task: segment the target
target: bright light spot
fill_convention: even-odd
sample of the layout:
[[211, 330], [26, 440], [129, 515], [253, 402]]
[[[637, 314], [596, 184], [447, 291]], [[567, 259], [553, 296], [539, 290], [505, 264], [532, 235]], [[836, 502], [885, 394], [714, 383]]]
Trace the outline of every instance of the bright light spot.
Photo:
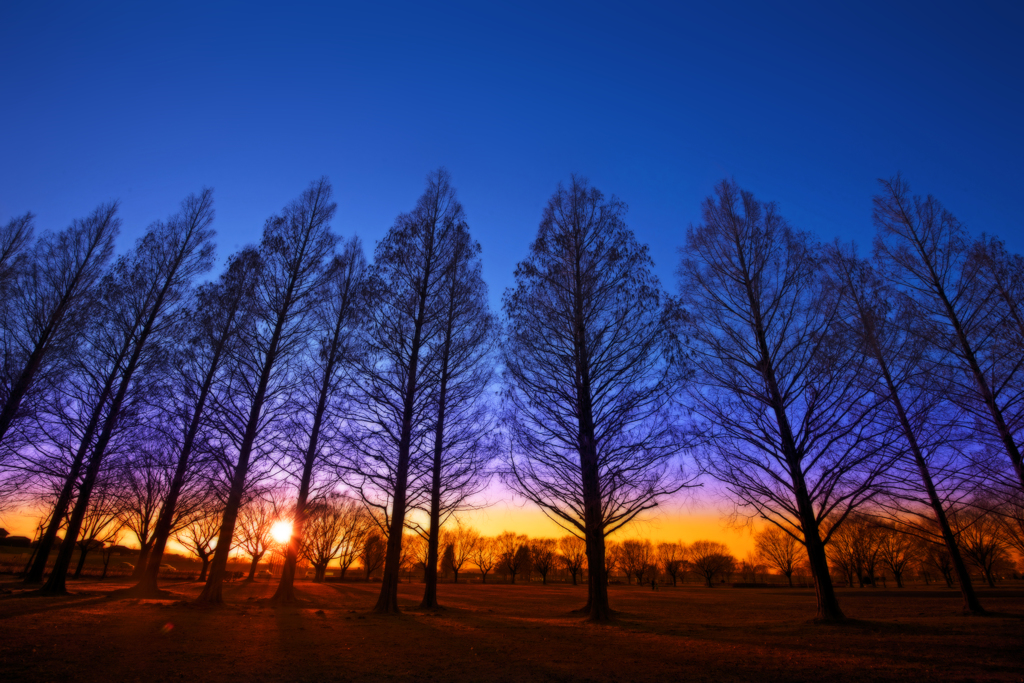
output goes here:
[[274, 523], [270, 532], [271, 536], [275, 542], [282, 545], [288, 542], [292, 535], [292, 524], [287, 521], [284, 520]]

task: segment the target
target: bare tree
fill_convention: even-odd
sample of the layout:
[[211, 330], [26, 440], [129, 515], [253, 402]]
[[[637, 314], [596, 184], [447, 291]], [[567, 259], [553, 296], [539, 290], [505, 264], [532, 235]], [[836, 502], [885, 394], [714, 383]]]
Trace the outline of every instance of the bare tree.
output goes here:
[[745, 559], [740, 564], [740, 574], [744, 581], [752, 583], [757, 583], [758, 574], [764, 572], [766, 566], [755, 552], [748, 552]]
[[0, 291], [4, 291], [18, 275], [22, 260], [32, 241], [34, 230], [34, 224], [35, 216], [29, 212], [23, 215], [11, 218], [7, 223], [0, 225]]
[[166, 469], [168, 458], [159, 439], [147, 439], [139, 442], [131, 455], [120, 466], [120, 518], [123, 526], [135, 536], [140, 548], [140, 554], [131, 579], [138, 579], [144, 574], [155, 537], [154, 533], [161, 502], [166, 495], [169, 482]]
[[[876, 577], [875, 568], [878, 562], [882, 535], [876, 520], [863, 514], [856, 513], [849, 516], [838, 529], [832, 529], [830, 535], [831, 540], [827, 550], [830, 557], [847, 578], [848, 586], [852, 587], [855, 580], [861, 589], [867, 584], [874, 586]], [[828, 520], [827, 523], [834, 524], [836, 520]]]
[[607, 582], [615, 571], [622, 566], [623, 555], [621, 543], [613, 541], [608, 541], [606, 545], [606, 551], [604, 567]]
[[387, 531], [388, 545], [381, 590], [374, 612], [398, 614], [397, 593], [407, 512], [419, 503], [426, 488], [419, 483], [428, 476], [427, 455], [436, 440], [440, 347], [443, 334], [444, 293], [449, 282], [445, 276], [453, 264], [453, 250], [465, 234], [464, 213], [446, 170], [441, 169], [428, 175], [426, 189], [411, 213], [401, 215], [377, 246], [371, 273], [371, 298], [376, 304], [370, 308], [363, 341], [367, 352], [358, 369], [352, 441], [355, 456], [347, 465], [349, 481], [382, 518]]
[[376, 525], [361, 503], [348, 501], [353, 499], [346, 498], [343, 507], [344, 514], [342, 528], [340, 533], [341, 539], [338, 548], [340, 578], [344, 579], [347, 571], [358, 557], [363, 553], [365, 541]]
[[493, 569], [498, 561], [497, 544], [495, 538], [481, 537], [475, 545], [472, 555], [472, 560], [481, 574], [481, 579], [482, 583], [486, 583], [486, 577]]
[[452, 237], [451, 259], [445, 270], [440, 304], [438, 345], [437, 390], [433, 451], [430, 466], [427, 540], [429, 557], [425, 566], [425, 592], [420, 608], [437, 608], [437, 563], [441, 528], [447, 518], [466, 506], [469, 499], [482, 490], [486, 483], [485, 469], [490, 456], [493, 426], [488, 407], [482, 399], [491, 382], [496, 325], [488, 309], [486, 285], [483, 280], [479, 245], [471, 241], [467, 227], [462, 224]]
[[221, 525], [219, 512], [215, 506], [220, 506], [212, 496], [205, 506], [196, 511], [190, 519], [175, 534], [175, 540], [201, 561], [201, 572], [196, 580], [201, 582], [206, 580], [209, 566]]
[[[360, 241], [355, 237], [343, 245], [341, 253], [335, 256], [319, 297], [320, 303], [311, 310], [310, 339], [299, 366], [299, 377], [292, 402], [298, 407], [298, 417], [291, 422], [284, 450], [293, 462], [300, 467], [298, 492], [293, 517], [293, 534], [288, 546], [280, 583], [272, 599], [278, 603], [295, 602], [293, 587], [296, 563], [302, 543], [307, 505], [317, 472], [324, 469], [325, 452], [334, 430], [329, 419], [331, 404], [339, 402], [355, 356], [354, 329], [361, 309], [366, 265]], [[334, 483], [328, 478], [326, 487]]]
[[530, 554], [532, 566], [542, 576], [542, 584], [546, 585], [548, 575], [555, 566], [558, 557], [557, 552], [557, 542], [553, 539], [535, 539], [530, 542]]
[[702, 540], [698, 540], [687, 547], [687, 560], [693, 571], [703, 578], [707, 587], [713, 587], [715, 578], [722, 578], [733, 571], [737, 561], [728, 551], [725, 545], [717, 542]]
[[511, 583], [515, 584], [516, 576], [523, 570], [529, 559], [529, 541], [528, 536], [509, 531], [500, 533], [494, 540], [499, 563], [508, 573], [511, 577]]
[[568, 534], [558, 539], [558, 546], [560, 555], [560, 559], [566, 570], [570, 573], [573, 585], [577, 585], [577, 577], [582, 578], [587, 556], [586, 549], [586, 541], [578, 536], [572, 534]]
[[215, 397], [216, 428], [221, 434], [222, 465], [229, 486], [219, 538], [207, 582], [197, 602], [217, 605], [223, 602], [222, 587], [239, 509], [254, 467], [273, 452], [275, 432], [289, 411], [287, 399], [295, 378], [293, 371], [294, 362], [308, 342], [312, 320], [309, 312], [315, 308], [329, 270], [325, 268], [338, 240], [328, 226], [337, 206], [331, 201], [332, 189], [326, 177], [316, 181], [280, 215], [267, 219], [259, 247], [261, 271], [255, 290], [251, 321], [237, 332], [239, 339], [228, 360], [224, 386]]
[[1006, 542], [1013, 548], [1020, 557], [1024, 559], [1024, 492], [1017, 490], [1009, 490], [1004, 492], [1004, 497], [996, 509], [999, 518], [1004, 526]]
[[[161, 362], [160, 341], [172, 329], [194, 278], [210, 267], [214, 247], [210, 225], [213, 219], [212, 190], [206, 189], [198, 195], [192, 195], [182, 202], [181, 211], [164, 223], [158, 223], [139, 241], [134, 251], [119, 260], [106, 282], [97, 317], [101, 321], [91, 342], [101, 360], [98, 367], [84, 369], [100, 378], [101, 388], [88, 411], [90, 416], [57, 507], [62, 511], [70, 504], [72, 489], [77, 485], [77, 494], [64, 539], [43, 592], [50, 594], [66, 593], [65, 581], [75, 542], [88, 507], [90, 495], [122, 416], [122, 408], [131, 401], [130, 392], [144, 393], [143, 387], [154, 378], [145, 369]], [[35, 565], [25, 579], [30, 582], [39, 580], [57, 530], [49, 529], [41, 542]], [[78, 478], [84, 464], [84, 471], [80, 483]]]
[[758, 558], [767, 565], [775, 569], [786, 578], [789, 586], [793, 586], [792, 578], [800, 556], [800, 543], [791, 535], [774, 526], [767, 526], [755, 533], [755, 547]]
[[686, 555], [685, 556], [686, 546], [681, 542], [664, 542], [657, 545], [657, 556], [661, 570], [671, 578], [674, 588], [685, 569]]
[[970, 487], [964, 485], [963, 458], [959, 444], [966, 435], [957, 428], [959, 411], [950, 410], [945, 398], [952, 388], [947, 373], [936, 367], [927, 333], [921, 326], [916, 304], [887, 285], [872, 266], [856, 257], [852, 247], [835, 246], [829, 249], [829, 262], [837, 284], [846, 294], [842, 301], [842, 311], [850, 327], [850, 334], [872, 365], [873, 375], [866, 380], [884, 403], [874, 417], [885, 428], [901, 436], [900, 457], [885, 471], [882, 482], [887, 493], [885, 509], [896, 520], [919, 519], [917, 534], [930, 535], [937, 526], [939, 539], [946, 545], [963, 597], [963, 610], [972, 614], [983, 611], [962, 558], [946, 513]]
[[[314, 581], [320, 582], [324, 581], [328, 564], [344, 552], [348, 558], [352, 558], [354, 554], [352, 549], [356, 547], [358, 539], [353, 537], [358, 535], [364, 525], [358, 524], [364, 516], [361, 503], [356, 500], [336, 493], [332, 493], [320, 499], [310, 502], [303, 539], [302, 554], [314, 568]], [[352, 559], [348, 559], [346, 567], [351, 564]]]
[[108, 543], [114, 542], [123, 527], [121, 501], [118, 495], [119, 482], [117, 480], [118, 472], [108, 473], [101, 475], [83, 522], [77, 543], [79, 559], [73, 575], [76, 579], [80, 577], [89, 551], [101, 549]]
[[450, 545], [448, 546], [451, 550], [450, 559], [451, 565], [454, 575], [454, 582], [458, 584], [458, 574], [474, 554], [477, 546], [481, 541], [481, 536], [477, 530], [459, 522], [452, 531], [450, 538]]
[[648, 539], [627, 539], [621, 543], [622, 553], [622, 568], [626, 575], [628, 584], [630, 576], [634, 577], [638, 585], [642, 584], [645, 576], [656, 564], [656, 557], [653, 544]]
[[920, 544], [917, 538], [896, 525], [886, 525], [881, 528], [881, 537], [879, 547], [879, 559], [892, 574], [898, 588], [903, 588], [903, 578], [909, 568], [920, 560], [918, 553]]
[[[3, 406], [0, 410], [0, 443], [3, 442], [37, 379], [47, 374], [62, 358], [62, 352], [77, 341], [82, 331], [83, 316], [88, 312], [97, 284], [112, 253], [120, 222], [116, 215], [117, 203], [99, 206], [88, 218], [76, 220], [62, 232], [45, 234], [25, 253], [31, 230], [31, 214], [10, 221], [0, 233], [0, 281], [4, 298], [2, 390]], [[12, 265], [23, 252], [25, 258], [22, 267]]]
[[791, 229], [773, 204], [761, 202], [729, 181], [722, 181], [702, 205], [703, 223], [689, 228], [680, 268], [681, 290], [691, 315], [689, 329], [696, 344], [697, 380], [690, 395], [708, 441], [700, 456], [704, 469], [727, 486], [741, 513], [762, 518], [804, 543], [817, 593], [817, 620], [834, 621], [843, 618], [829, 575], [822, 521], [835, 513], [839, 520], [875, 496], [875, 481], [886, 462], [880, 455], [883, 435], [870, 419], [876, 400], [860, 381], [865, 360], [836, 327], [839, 294], [825, 284], [820, 272], [819, 247], [808, 234]]
[[387, 547], [387, 539], [378, 531], [372, 531], [366, 537], [362, 545], [361, 559], [365, 576], [365, 580], [369, 581], [373, 574], [384, 564]]
[[930, 568], [937, 570], [944, 580], [948, 588], [953, 588], [954, 572], [952, 561], [945, 545], [931, 542], [923, 542], [921, 565], [925, 571]]
[[1024, 489], [1024, 463], [1020, 452], [1024, 425], [1024, 368], [1020, 362], [1021, 344], [1007, 342], [1013, 335], [1022, 333], [1013, 316], [1020, 317], [1019, 300], [1007, 303], [1001, 294], [1017, 288], [1002, 277], [998, 264], [984, 256], [985, 246], [979, 247], [979, 258], [972, 258], [972, 242], [962, 224], [933, 197], [912, 196], [908, 185], [899, 175], [881, 182], [882, 192], [874, 198], [874, 220], [878, 230], [874, 250], [892, 282], [912, 297], [925, 334], [946, 356], [946, 362], [960, 370], [949, 375], [956, 380], [948, 397], [988, 427], [984, 431], [1008, 457], [1016, 483]]
[[243, 503], [239, 510], [235, 546], [250, 556], [251, 561], [247, 580], [254, 581], [259, 562], [274, 542], [271, 536], [272, 526], [280, 520], [280, 515], [285, 505], [280, 495], [272, 490], [256, 490], [249, 500]]
[[990, 587], [995, 587], [998, 569], [1009, 562], [1009, 556], [1006, 549], [1005, 530], [996, 515], [985, 511], [985, 504], [975, 509], [961, 510], [954, 514], [952, 521], [957, 530], [958, 541], [965, 558], [977, 567]]
[[608, 201], [582, 178], [573, 177], [568, 188], [560, 186], [548, 203], [529, 256], [516, 267], [516, 286], [504, 294], [504, 307], [509, 327], [503, 354], [505, 370], [504, 421], [512, 441], [504, 479], [563, 528], [586, 537], [590, 580], [586, 612], [591, 620], [602, 621], [611, 618], [605, 572], [605, 537], [685, 485], [669, 462], [684, 446], [670, 402], [681, 373], [675, 372], [679, 354], [660, 284], [651, 272], [651, 257], [622, 220], [626, 207], [614, 198]]
[[[209, 492], [190, 484], [198, 479], [197, 475], [210, 464], [207, 457], [196, 458], [197, 453], [207, 455], [210, 438], [208, 410], [211, 398], [222, 378], [225, 360], [231, 354], [240, 328], [248, 324], [252, 309], [254, 287], [260, 271], [260, 257], [254, 249], [245, 249], [230, 258], [225, 272], [217, 281], [198, 288], [188, 314], [183, 319], [179, 339], [174, 348], [169, 390], [164, 398], [165, 422], [169, 423], [164, 432], [174, 458], [173, 470], [155, 527], [152, 553], [139, 583], [124, 594], [135, 596], [160, 595], [157, 580], [167, 541], [175, 531], [176, 521], [191, 515], [190, 502], [205, 502]], [[202, 578], [206, 578], [207, 563], [205, 557]], [[189, 496], [190, 488], [197, 493]]]

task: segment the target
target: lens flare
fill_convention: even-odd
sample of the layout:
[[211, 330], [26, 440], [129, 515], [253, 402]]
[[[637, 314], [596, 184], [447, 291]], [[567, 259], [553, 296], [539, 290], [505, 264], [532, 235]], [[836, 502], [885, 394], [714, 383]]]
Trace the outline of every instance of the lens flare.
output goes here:
[[273, 524], [270, 533], [273, 540], [279, 544], [284, 544], [288, 542], [292, 535], [292, 523], [282, 520]]

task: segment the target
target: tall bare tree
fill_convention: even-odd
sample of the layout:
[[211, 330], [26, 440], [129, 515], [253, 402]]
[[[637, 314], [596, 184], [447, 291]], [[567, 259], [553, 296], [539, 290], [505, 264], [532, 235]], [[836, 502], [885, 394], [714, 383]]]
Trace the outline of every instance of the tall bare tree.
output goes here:
[[380, 613], [398, 613], [397, 591], [401, 568], [402, 544], [409, 509], [417, 506], [426, 488], [420, 483], [430, 470], [425, 466], [436, 425], [439, 345], [447, 271], [453, 263], [453, 251], [465, 229], [464, 213], [447, 172], [443, 168], [428, 175], [426, 190], [411, 213], [400, 215], [385, 237], [378, 243], [371, 272], [370, 306], [363, 342], [367, 351], [357, 370], [357, 386], [351, 445], [355, 455], [347, 465], [349, 482], [378, 514], [387, 535], [387, 551], [380, 595], [373, 611]]
[[[287, 549], [281, 580], [273, 599], [277, 603], [295, 602], [293, 587], [296, 563], [302, 546], [307, 503], [317, 474], [322, 470], [331, 442], [337, 449], [340, 440], [334, 438], [344, 417], [338, 410], [330, 411], [331, 407], [343, 402], [342, 387], [347, 386], [358, 347], [354, 339], [362, 304], [366, 265], [360, 241], [355, 237], [344, 245], [331, 264], [316, 306], [311, 310], [310, 341], [297, 365], [299, 378], [291, 400], [298, 410], [287, 431], [283, 449], [290, 461], [299, 467], [298, 490], [293, 517], [293, 533]], [[332, 518], [323, 516], [318, 523], [322, 524]], [[333, 481], [329, 476], [325, 484], [329, 488]], [[324, 558], [320, 553], [318, 563]]]
[[[9, 223], [0, 234], [0, 277], [3, 281], [3, 338], [4, 350], [2, 394], [3, 406], [0, 410], [0, 443], [4, 442], [36, 380], [64, 360], [62, 352], [77, 342], [97, 284], [112, 253], [120, 222], [116, 215], [117, 203], [109, 203], [99, 207], [87, 218], [75, 221], [62, 232], [44, 234], [27, 252], [25, 247], [31, 226], [30, 215]], [[19, 252], [25, 252], [22, 265], [15, 269], [11, 264]], [[8, 278], [3, 275], [13, 269], [15, 276]]]
[[844, 339], [837, 328], [839, 293], [823, 285], [819, 248], [810, 235], [791, 229], [774, 204], [761, 202], [732, 182], [722, 181], [702, 205], [702, 223], [689, 228], [680, 268], [681, 290], [691, 315], [689, 329], [696, 344], [695, 359], [699, 372], [691, 397], [708, 442], [700, 453], [704, 469], [727, 486], [742, 513], [765, 519], [804, 543], [817, 593], [817, 620], [832, 621], [844, 618], [830, 579], [825, 549], [829, 530], [820, 528], [825, 517], [838, 513], [839, 520], [875, 495], [875, 481], [885, 462], [879, 457], [881, 433], [870, 419], [876, 399], [862, 384], [863, 356]]
[[327, 266], [337, 240], [328, 225], [337, 207], [331, 200], [332, 190], [328, 179], [322, 178], [316, 181], [280, 215], [267, 219], [259, 247], [261, 268], [247, 324], [238, 330], [238, 340], [225, 366], [226, 376], [222, 389], [214, 397], [215, 429], [220, 432], [222, 463], [227, 481], [227, 494], [221, 529], [206, 585], [197, 600], [201, 603], [223, 603], [222, 587], [238, 513], [252, 469], [258, 460], [269, 458], [274, 448], [274, 438], [287, 412], [287, 399], [295, 378], [292, 367], [308, 342], [313, 319], [311, 315], [329, 272]]
[[1015, 335], [1020, 339], [1020, 300], [1013, 301], [1019, 290], [1019, 274], [1005, 273], [998, 254], [981, 244], [972, 256], [972, 241], [963, 225], [936, 198], [911, 195], [909, 186], [899, 175], [880, 182], [883, 191], [874, 198], [874, 221], [878, 229], [874, 251], [891, 282], [912, 297], [924, 333], [945, 355], [947, 364], [960, 370], [949, 374], [956, 380], [948, 397], [975, 417], [992, 442], [1007, 455], [1015, 483], [1024, 489], [1024, 462], [1022, 456], [1024, 421], [1024, 367], [1020, 343], [1011, 343]]
[[[250, 322], [255, 284], [260, 274], [261, 264], [258, 253], [250, 247], [229, 258], [226, 270], [217, 281], [199, 287], [188, 314], [182, 321], [180, 337], [173, 351], [168, 394], [165, 398], [165, 435], [174, 460], [173, 471], [155, 526], [152, 552], [139, 583], [125, 594], [130, 596], [159, 595], [157, 580], [167, 542], [175, 530], [175, 521], [193, 516], [189, 501], [205, 506], [210, 495], [201, 465], [209, 464], [207, 458], [196, 460], [196, 453], [205, 454], [210, 440], [208, 407], [224, 374], [223, 368], [238, 339], [238, 331]], [[207, 557], [201, 556], [204, 561], [202, 579], [206, 579]], [[203, 517], [208, 527], [211, 514]]]
[[605, 537], [685, 484], [669, 463], [684, 445], [671, 404], [680, 356], [663, 292], [651, 271], [652, 262], [646, 246], [639, 244], [623, 219], [626, 207], [614, 198], [610, 200], [575, 175], [567, 188], [560, 185], [548, 203], [528, 257], [515, 268], [516, 286], [503, 295], [508, 332], [503, 352], [505, 371], [503, 420], [512, 440], [504, 478], [515, 490], [538, 505], [554, 522], [586, 539], [590, 580], [586, 612], [590, 620], [601, 621], [611, 618], [605, 571]]
[[437, 608], [437, 569], [439, 554], [439, 538], [443, 523], [483, 489], [487, 481], [485, 472], [492, 449], [493, 422], [484, 395], [491, 383], [496, 326], [487, 304], [487, 289], [483, 280], [479, 245], [471, 240], [466, 225], [458, 225], [452, 237], [451, 259], [445, 269], [440, 303], [437, 370], [437, 394], [434, 406], [434, 427], [427, 511], [429, 521], [427, 530], [428, 556], [425, 566], [425, 591], [420, 607], [426, 609]]
[[874, 417], [882, 427], [901, 436], [897, 445], [899, 456], [885, 472], [882, 481], [887, 492], [885, 509], [896, 520], [917, 519], [918, 535], [936, 536], [947, 547], [962, 594], [964, 612], [981, 613], [982, 609], [946, 514], [971, 487], [965, 483], [965, 459], [962, 450], [965, 434], [958, 427], [960, 414], [947, 403], [952, 383], [932, 352], [933, 342], [922, 327], [915, 302], [888, 285], [868, 262], [857, 258], [852, 246], [833, 245], [828, 250], [828, 262], [837, 286], [845, 293], [841, 305], [842, 316], [849, 329], [849, 335], [869, 361], [872, 372], [865, 377], [866, 383], [884, 403]]
[[[55, 564], [43, 591], [52, 594], [64, 594], [66, 575], [82, 520], [87, 510], [92, 489], [122, 416], [122, 409], [131, 398], [129, 393], [154, 380], [145, 369], [162, 362], [161, 339], [173, 326], [194, 278], [210, 267], [214, 248], [212, 240], [213, 201], [211, 190], [205, 189], [198, 195], [192, 195], [182, 202], [181, 211], [165, 223], [157, 222], [129, 254], [118, 261], [106, 283], [97, 315], [101, 320], [91, 344], [97, 348], [101, 365], [85, 371], [104, 378], [96, 398], [89, 409], [90, 416], [70, 473], [58, 501], [58, 509], [66, 509], [77, 484], [75, 503]], [[27, 581], [40, 580], [48, 552], [57, 530], [49, 528]], [[84, 463], [85, 467], [80, 483], [78, 477]]]

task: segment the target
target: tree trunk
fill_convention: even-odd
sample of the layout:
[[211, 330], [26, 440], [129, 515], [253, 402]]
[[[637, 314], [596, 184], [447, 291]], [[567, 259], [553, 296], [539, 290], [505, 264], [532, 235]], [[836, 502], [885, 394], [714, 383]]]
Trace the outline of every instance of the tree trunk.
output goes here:
[[150, 554], [152, 539], [150, 543], [142, 544], [140, 547], [140, 551], [138, 560], [131, 576], [130, 575], [130, 580], [140, 580], [146, 574], [147, 564]]
[[418, 385], [418, 368], [431, 272], [429, 267], [424, 275], [419, 295], [419, 304], [410, 351], [410, 356], [399, 444], [394, 495], [392, 501], [392, 513], [380, 593], [373, 612], [383, 614], [400, 614], [397, 599], [397, 594], [401, 568], [401, 549], [405, 524], [412, 424], [415, 401]]
[[208, 554], [200, 556], [202, 564], [200, 574], [197, 581], [201, 582], [206, 580], [207, 576], [208, 569], [210, 564], [210, 558]]
[[327, 402], [329, 396], [330, 380], [334, 373], [338, 345], [341, 333], [341, 321], [340, 317], [334, 331], [330, 358], [325, 366], [317, 403], [314, 410], [314, 419], [311, 427], [309, 441], [304, 456], [303, 470], [300, 483], [293, 522], [293, 532], [288, 545], [280, 583], [271, 601], [276, 604], [295, 603], [294, 583], [298, 554], [302, 543], [308, 498], [314, 464], [316, 459], [320, 433]]
[[[950, 556], [963, 598], [962, 610], [966, 613], [979, 614], [984, 612], [976, 593], [940, 498], [937, 493], [927, 462], [905, 410], [902, 400], [877, 340], [872, 336], [872, 347], [886, 383], [890, 399], [896, 410], [904, 436], [910, 447], [922, 483], [925, 488], [935, 520], [939, 527], [946, 548]], [[900, 577], [896, 582], [900, 585]]]
[[45, 532], [41, 537], [37, 546], [34, 561], [23, 581], [28, 584], [41, 583], [49, 556], [69, 506], [88, 451], [102, 416], [102, 408], [113, 389], [113, 385], [116, 380], [116, 373], [112, 372], [108, 376], [103, 391], [94, 408], [69, 472], [55, 505]]
[[79, 559], [73, 577], [74, 579], [78, 579], [80, 576], [85, 563], [86, 558], [88, 551], [86, 548], [79, 547], [80, 554]]
[[259, 562], [262, 555], [253, 555], [248, 574], [247, 581], [254, 581]]

